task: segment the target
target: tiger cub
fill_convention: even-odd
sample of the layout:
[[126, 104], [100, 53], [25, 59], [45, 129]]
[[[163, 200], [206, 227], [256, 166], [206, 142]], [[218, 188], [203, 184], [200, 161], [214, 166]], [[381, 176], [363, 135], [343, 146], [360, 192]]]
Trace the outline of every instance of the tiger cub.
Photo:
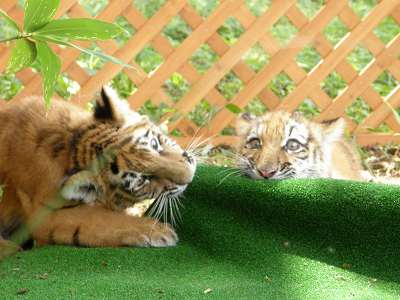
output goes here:
[[[89, 112], [67, 102], [54, 100], [49, 111], [43, 106], [43, 99], [36, 97], [10, 102], [0, 108], [0, 181], [4, 186], [4, 193], [0, 205], [0, 257], [4, 248], [10, 249], [8, 239], [12, 238], [21, 228], [28, 228], [29, 234], [39, 245], [50, 244], [78, 245], [91, 247], [148, 246], [158, 247], [176, 245], [178, 238], [173, 228], [152, 218], [136, 218], [95, 203], [99, 198], [112, 203], [113, 199], [107, 199], [109, 185], [130, 193], [131, 199], [138, 200], [155, 198], [161, 201], [170, 197], [175, 197], [184, 191], [193, 178], [196, 167], [195, 159], [171, 140], [156, 126], [146, 118], [130, 110], [127, 104], [121, 101], [110, 88], [103, 88], [93, 112]], [[65, 208], [65, 201], [81, 201], [80, 205]], [[95, 181], [100, 177], [103, 181]]]
[[240, 138], [237, 160], [238, 166], [245, 174], [254, 179], [316, 178], [330, 178], [354, 180], [367, 180], [362, 171], [360, 159], [355, 148], [344, 139], [345, 121], [341, 118], [327, 122], [319, 123], [308, 120], [298, 112], [292, 113], [281, 111], [267, 113], [259, 118], [247, 113], [241, 114], [236, 123], [236, 130]]

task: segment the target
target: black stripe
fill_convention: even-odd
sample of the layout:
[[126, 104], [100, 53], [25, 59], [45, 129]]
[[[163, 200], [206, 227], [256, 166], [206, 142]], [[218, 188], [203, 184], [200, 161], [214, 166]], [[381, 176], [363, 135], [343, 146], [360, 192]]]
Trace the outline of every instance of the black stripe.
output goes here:
[[54, 245], [55, 243], [54, 237], [54, 233], [55, 229], [54, 228], [50, 230], [48, 236], [48, 244], [50, 245]]
[[292, 133], [293, 129], [294, 131], [295, 126], [291, 126], [291, 128], [289, 130], [289, 135], [288, 136], [290, 137]]
[[75, 246], [81, 246], [80, 241], [80, 226], [79, 226], [75, 229], [72, 239], [72, 244]]
[[80, 165], [78, 159], [78, 146], [81, 141], [84, 131], [79, 129], [74, 132], [70, 141], [70, 145], [72, 154], [72, 157], [74, 168], [79, 169], [80, 169]]
[[61, 151], [65, 150], [66, 146], [63, 140], [59, 139], [60, 140], [55, 141], [52, 146], [52, 158], [57, 158]]

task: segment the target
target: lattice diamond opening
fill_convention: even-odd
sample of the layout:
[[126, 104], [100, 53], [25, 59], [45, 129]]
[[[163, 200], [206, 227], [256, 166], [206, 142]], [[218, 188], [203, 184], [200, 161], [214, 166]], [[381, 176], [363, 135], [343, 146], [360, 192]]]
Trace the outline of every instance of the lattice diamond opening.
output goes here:
[[200, 1], [196, 0], [188, 0], [189, 4], [196, 10], [198, 14], [204, 18], [208, 17], [218, 6], [219, 5], [219, 1], [217, 0], [204, 0]]
[[270, 56], [259, 43], [256, 43], [243, 57], [244, 62], [253, 70], [256, 72], [258, 72], [269, 62], [270, 58]]
[[271, 29], [271, 35], [276, 39], [283, 45], [286, 45], [297, 35], [298, 31], [297, 27], [293, 25], [293, 23], [285, 16], [283, 17], [282, 17], [275, 23]]
[[72, 96], [77, 94], [79, 92], [80, 88], [80, 87], [79, 83], [71, 79], [70, 78], [67, 74], [63, 73], [64, 74], [60, 74], [55, 85], [55, 92], [61, 97], [66, 100], [69, 100]]
[[188, 91], [190, 89], [190, 85], [186, 79], [180, 74], [176, 72], [174, 73], [173, 73], [171, 77], [164, 83], [163, 88], [170, 97], [176, 102], [182, 98]]
[[350, 64], [357, 72], [361, 72], [364, 68], [368, 66], [368, 65], [374, 58], [374, 57], [369, 50], [361, 45], [359, 45], [347, 56], [347, 60]]
[[113, 88], [115, 88], [121, 98], [127, 98], [133, 94], [137, 91], [137, 86], [132, 81], [126, 73], [122, 72], [119, 73], [119, 74], [112, 79], [111, 84]]
[[165, 26], [162, 32], [162, 33], [169, 41], [172, 45], [172, 46], [176, 47], [178, 46], [191, 34], [192, 30], [188, 24], [179, 16], [176, 16], [169, 22], [167, 26]]
[[168, 113], [173, 113], [174, 109], [170, 107], [166, 104], [162, 102], [158, 105], [154, 104], [152, 100], [150, 99], [149, 98], [139, 110], [139, 113], [147, 115], [153, 122], [157, 124], [160, 123], [161, 118], [167, 114]]
[[306, 72], [310, 72], [315, 66], [319, 64], [322, 58], [321, 57], [319, 53], [314, 47], [310, 46], [306, 46], [297, 56], [296, 59], [297, 65], [306, 71]]
[[164, 58], [151, 46], [146, 46], [143, 50], [139, 52], [137, 56], [135, 58], [136, 63], [138, 63], [145, 72], [149, 74], [153, 72], [164, 62]]
[[166, 0], [145, 0], [147, 1], [139, 0], [133, 0], [133, 2], [135, 6], [146, 18], [150, 18], [165, 4]]
[[362, 123], [369, 115], [373, 110], [372, 109], [361, 97], [357, 97], [357, 98], [352, 104], [347, 107], [345, 111], [346, 115], [358, 125]]
[[120, 26], [125, 30], [121, 32], [121, 34], [116, 37], [115, 38], [115, 39], [119, 45], [120, 46], [124, 45], [136, 32], [136, 29], [130, 24], [126, 18], [122, 16], [118, 16], [114, 22], [116, 24]]
[[108, 0], [79, 0], [79, 4], [93, 17], [97, 15], [102, 11], [108, 6], [109, 2]]
[[233, 17], [229, 17], [224, 23], [217, 31], [218, 33], [228, 45], [234, 45], [238, 40], [245, 30], [238, 20], [237, 19]]
[[0, 99], [10, 100], [11, 99], [15, 96], [22, 90], [23, 86], [21, 82], [15, 75], [16, 74], [4, 75], [0, 74]]
[[245, 2], [248, 8], [252, 14], [258, 17], [259, 16], [266, 12], [266, 11], [271, 5], [272, 0], [245, 0]]
[[272, 92], [281, 99], [283, 99], [291, 93], [295, 88], [295, 84], [293, 80], [284, 72], [281, 72], [281, 73], [271, 80], [271, 81], [268, 85]]
[[332, 21], [324, 28], [323, 32], [328, 41], [334, 46], [342, 40], [349, 32], [349, 30], [342, 20], [338, 17], [336, 17], [332, 19]]
[[296, 111], [300, 112], [306, 117], [310, 119], [319, 115], [321, 111], [320, 110], [319, 108], [312, 99], [307, 98], [297, 107]]
[[379, 93], [382, 97], [385, 97], [389, 95], [394, 89], [398, 87], [400, 83], [396, 79], [389, 71], [386, 70], [380, 74], [372, 84], [374, 90]]
[[373, 30], [374, 34], [385, 44], [387, 44], [395, 37], [399, 34], [400, 34], [400, 26], [392, 16], [388, 16]]
[[267, 112], [268, 110], [264, 103], [258, 98], [256, 98], [252, 100], [245, 106], [244, 111], [256, 116], [260, 116]]
[[235, 128], [231, 125], [226, 126], [223, 130], [222, 130], [220, 134], [223, 136], [233, 136], [237, 134]]
[[370, 128], [368, 128], [369, 131], [379, 133], [393, 133], [393, 131], [390, 127], [386, 122], [382, 122], [384, 123], [381, 123], [378, 127], [374, 129]]
[[206, 125], [213, 117], [217, 111], [217, 108], [209, 103], [206, 99], [202, 99], [188, 115], [188, 119], [194, 122], [198, 127], [202, 127]]
[[218, 56], [216, 52], [207, 44], [202, 44], [196, 51], [192, 56], [190, 61], [197, 71], [201, 74], [205, 73], [208, 69], [212, 67], [215, 62], [218, 61]]
[[352, 8], [355, 13], [362, 18], [364, 18], [374, 9], [378, 2], [377, 0], [369, 0], [365, 1], [354, 0], [350, 0], [349, 2], [348, 0], [348, 5]]
[[226, 99], [230, 100], [231, 99], [242, 89], [244, 85], [240, 78], [232, 72], [230, 72], [217, 84], [217, 89], [225, 98]]
[[326, 0], [301, 0], [297, 1], [297, 6], [302, 13], [308, 18], [311, 19], [315, 17], [319, 12], [324, 7]]
[[335, 71], [334, 71], [326, 77], [324, 81], [321, 83], [321, 87], [329, 97], [333, 99], [337, 97], [347, 86], [347, 82]]
[[[92, 76], [96, 74], [98, 70], [100, 70], [105, 64], [104, 60], [103, 60], [97, 56], [92, 55], [87, 53], [81, 53], [76, 61], [77, 64], [82, 68], [90, 75]], [[97, 45], [97, 44], [93, 43], [88, 47], [87, 47], [89, 50], [97, 52], [102, 52], [101, 48]]]

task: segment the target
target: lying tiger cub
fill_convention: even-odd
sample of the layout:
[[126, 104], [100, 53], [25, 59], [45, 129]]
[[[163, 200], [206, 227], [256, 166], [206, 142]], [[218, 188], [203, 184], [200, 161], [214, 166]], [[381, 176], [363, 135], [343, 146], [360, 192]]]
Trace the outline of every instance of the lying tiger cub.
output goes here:
[[241, 115], [238, 119], [236, 125], [236, 130], [241, 139], [238, 148], [238, 166], [245, 174], [254, 179], [316, 178], [331, 178], [355, 180], [363, 180], [367, 179], [363, 174], [360, 160], [354, 147], [344, 139], [345, 121], [341, 119], [323, 123], [318, 123], [308, 120], [299, 113], [289, 113], [281, 111], [267, 113], [260, 117], [255, 117], [247, 113]]
[[[126, 104], [118, 99], [111, 89], [104, 88], [92, 114], [78, 107], [63, 101], [53, 101], [50, 111], [46, 111], [41, 98], [34, 98], [11, 102], [0, 109], [0, 180], [4, 185], [4, 194], [0, 206], [0, 253], [2, 245], [7, 245], [9, 250], [10, 243], [3, 240], [10, 238], [20, 227], [27, 227], [32, 237], [39, 245], [48, 244], [63, 244], [101, 247], [136, 246], [174, 246], [179, 238], [169, 225], [162, 224], [151, 218], [135, 218], [118, 211], [114, 211], [101, 205], [90, 205], [107, 195], [109, 186], [127, 191], [134, 200], [150, 198], [162, 199], [179, 195], [193, 179], [197, 163], [191, 155], [184, 151], [146, 118], [130, 110]], [[82, 205], [67, 207], [58, 198], [82, 201]], [[86, 178], [82, 182], [78, 178]], [[113, 202], [113, 198], [105, 201]]]

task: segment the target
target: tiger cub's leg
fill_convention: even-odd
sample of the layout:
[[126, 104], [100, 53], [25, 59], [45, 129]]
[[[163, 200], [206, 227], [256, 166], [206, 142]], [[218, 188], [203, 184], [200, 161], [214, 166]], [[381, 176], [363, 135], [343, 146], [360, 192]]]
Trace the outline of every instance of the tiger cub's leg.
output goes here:
[[61, 190], [61, 195], [65, 200], [74, 201], [80, 201], [86, 203], [92, 203], [102, 197], [105, 191], [104, 185], [100, 179], [100, 176], [93, 175], [90, 171], [85, 170], [77, 173], [67, 178], [62, 185]]
[[99, 206], [80, 205], [72, 208], [65, 208], [56, 211], [49, 216], [44, 223], [40, 224], [33, 232], [33, 236], [39, 245], [50, 244], [58, 244], [82, 246], [95, 247], [115, 247], [126, 246], [149, 247], [164, 247], [176, 245], [178, 238], [175, 232], [169, 225], [160, 223], [154, 219], [148, 218], [140, 218], [129, 216], [121, 212], [112, 211]]

